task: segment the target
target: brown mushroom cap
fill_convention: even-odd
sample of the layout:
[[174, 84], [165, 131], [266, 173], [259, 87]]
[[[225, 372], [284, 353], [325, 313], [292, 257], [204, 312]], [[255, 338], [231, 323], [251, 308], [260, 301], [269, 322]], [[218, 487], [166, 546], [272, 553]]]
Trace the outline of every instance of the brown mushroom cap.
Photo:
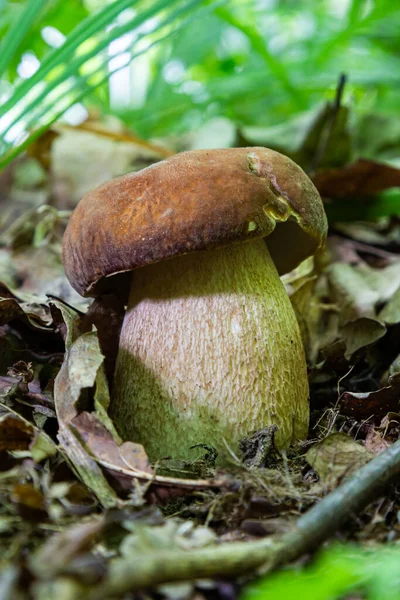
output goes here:
[[137, 172], [114, 179], [86, 194], [78, 205], [71, 218], [64, 237], [63, 258], [66, 273], [73, 287], [82, 295], [93, 296], [113, 282], [104, 278], [182, 254], [225, 246], [232, 243], [268, 236], [267, 245], [280, 274], [290, 271], [322, 245], [326, 237], [327, 223], [322, 201], [314, 185], [298, 165], [285, 156], [263, 147], [203, 150], [184, 152]]

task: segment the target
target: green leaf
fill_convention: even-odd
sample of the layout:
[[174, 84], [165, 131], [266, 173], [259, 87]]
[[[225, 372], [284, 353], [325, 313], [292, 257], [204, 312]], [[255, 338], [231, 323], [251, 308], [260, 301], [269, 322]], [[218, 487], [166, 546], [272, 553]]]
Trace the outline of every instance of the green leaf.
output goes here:
[[[189, 2], [160, 0], [140, 12], [126, 23], [116, 26], [109, 31], [103, 30], [99, 38], [95, 38], [90, 48], [81, 54], [77, 51], [89, 33], [99, 32], [104, 24], [104, 12], [118, 4], [120, 11], [126, 7], [127, 0], [119, 0], [100, 12], [89, 18], [78, 26], [67, 39], [63, 47], [49, 53], [47, 60], [43, 61], [41, 68], [28, 80], [19, 85], [14, 94], [4, 105], [0, 113], [0, 117], [12, 108], [17, 109], [17, 113], [13, 121], [3, 130], [3, 136], [14, 126], [23, 122], [29, 113], [28, 129], [34, 129], [28, 138], [16, 144], [15, 148], [9, 148], [9, 144], [5, 144], [5, 152], [0, 161], [0, 167], [4, 166], [43, 132], [49, 125], [60, 117], [70, 106], [84, 98], [91, 91], [104, 83], [114, 73], [123, 67], [119, 67], [112, 71], [107, 70], [108, 56], [102, 56], [101, 52], [114, 40], [128, 32], [136, 29], [158, 14], [164, 17], [159, 23], [156, 31], [139, 35], [134, 42], [135, 45], [149, 37], [148, 47], [131, 53], [130, 60], [146, 51], [154, 45], [174, 34], [188, 18], [194, 18], [195, 13], [199, 14], [201, 6], [197, 0]], [[98, 59], [98, 65], [88, 74], [82, 75], [80, 69], [91, 60]], [[35, 87], [42, 79], [51, 73], [44, 88], [41, 86]], [[208, 4], [201, 9], [209, 12], [212, 8]], [[24, 95], [30, 93], [30, 100], [24, 102]], [[85, 21], [89, 21], [87, 28], [81, 28]], [[66, 82], [70, 82], [70, 88], [65, 88]], [[62, 70], [54, 76], [57, 72], [56, 67]], [[52, 92], [56, 92], [56, 97], [52, 96]], [[78, 80], [70, 78], [77, 76]], [[39, 94], [34, 93], [38, 88]], [[96, 16], [96, 22], [92, 24]]]
[[346, 546], [335, 546], [324, 552], [312, 566], [299, 571], [292, 569], [269, 576], [247, 587], [242, 595], [241, 600], [275, 600], [279, 599], [314, 600], [338, 600], [346, 594], [353, 592], [365, 592], [362, 596], [372, 600], [397, 600], [400, 596], [400, 577], [398, 568], [400, 557], [400, 549], [399, 545], [383, 546], [376, 546], [367, 551], [348, 545]]
[[23, 41], [29, 29], [42, 10], [45, 5], [47, 0], [30, 0], [27, 6], [22, 13], [20, 18], [13, 23], [0, 45], [0, 77], [2, 76], [13, 56]]

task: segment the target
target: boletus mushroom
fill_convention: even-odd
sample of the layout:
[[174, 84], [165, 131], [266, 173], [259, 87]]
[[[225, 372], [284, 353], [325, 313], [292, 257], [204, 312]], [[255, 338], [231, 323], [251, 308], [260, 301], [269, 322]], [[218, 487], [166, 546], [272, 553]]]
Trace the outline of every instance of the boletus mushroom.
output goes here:
[[306, 360], [294, 311], [279, 276], [291, 270], [323, 244], [327, 229], [326, 216], [317, 190], [301, 168], [286, 156], [262, 147], [183, 152], [140, 171], [111, 180], [85, 195], [73, 213], [64, 237], [63, 256], [66, 273], [73, 287], [82, 295], [95, 296], [113, 288], [116, 292], [121, 273], [131, 271], [130, 294], [121, 331], [112, 391], [110, 412], [122, 437], [143, 444], [152, 460], [167, 456], [188, 458], [191, 445], [202, 443], [216, 447], [224, 461], [227, 445], [236, 451], [240, 438], [274, 423], [278, 427], [275, 439], [277, 446], [282, 448], [306, 436], [309, 416]]

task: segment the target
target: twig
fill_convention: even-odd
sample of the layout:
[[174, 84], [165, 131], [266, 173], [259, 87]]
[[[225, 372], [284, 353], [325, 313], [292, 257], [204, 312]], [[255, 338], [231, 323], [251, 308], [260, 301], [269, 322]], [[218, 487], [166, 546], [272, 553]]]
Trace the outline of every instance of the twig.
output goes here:
[[100, 465], [113, 472], [119, 473], [129, 477], [160, 484], [167, 487], [178, 487], [187, 488], [195, 490], [201, 489], [226, 488], [229, 484], [229, 480], [221, 478], [217, 479], [185, 479], [159, 475], [132, 468], [125, 468], [103, 460], [97, 457], [92, 458]]
[[234, 543], [191, 551], [157, 551], [146, 554], [140, 553], [126, 558], [116, 559], [111, 565], [109, 574], [101, 589], [97, 588], [95, 594], [88, 597], [97, 599], [113, 597], [126, 593], [156, 586], [163, 583], [219, 576], [235, 577], [262, 568], [264, 572], [269, 571], [297, 558], [315, 548], [328, 538], [354, 514], [358, 513], [388, 487], [400, 473], [400, 439], [358, 471], [356, 475], [328, 495], [299, 519], [294, 530], [278, 538], [270, 538], [259, 541]]
[[311, 171], [315, 172], [325, 154], [340, 110], [343, 93], [347, 78], [346, 74], [342, 73], [339, 78], [336, 90], [334, 103], [330, 114], [326, 124], [321, 133], [314, 157], [311, 167]]

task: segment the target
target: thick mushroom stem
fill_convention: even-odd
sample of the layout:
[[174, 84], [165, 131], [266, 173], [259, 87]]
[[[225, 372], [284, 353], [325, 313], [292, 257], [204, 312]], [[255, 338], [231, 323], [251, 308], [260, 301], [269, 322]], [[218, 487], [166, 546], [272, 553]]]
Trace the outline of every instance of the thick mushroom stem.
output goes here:
[[305, 356], [296, 319], [290, 302], [264, 241], [260, 239], [211, 251], [189, 254], [133, 271], [129, 302], [122, 329], [113, 389], [111, 414], [122, 436], [143, 444], [152, 460], [167, 456], [190, 458], [190, 446], [201, 443], [217, 447], [222, 460], [227, 453], [223, 439], [236, 452], [239, 439], [270, 424], [277, 424], [276, 442], [279, 447], [285, 447], [297, 439], [304, 439], [308, 425], [308, 386]]

